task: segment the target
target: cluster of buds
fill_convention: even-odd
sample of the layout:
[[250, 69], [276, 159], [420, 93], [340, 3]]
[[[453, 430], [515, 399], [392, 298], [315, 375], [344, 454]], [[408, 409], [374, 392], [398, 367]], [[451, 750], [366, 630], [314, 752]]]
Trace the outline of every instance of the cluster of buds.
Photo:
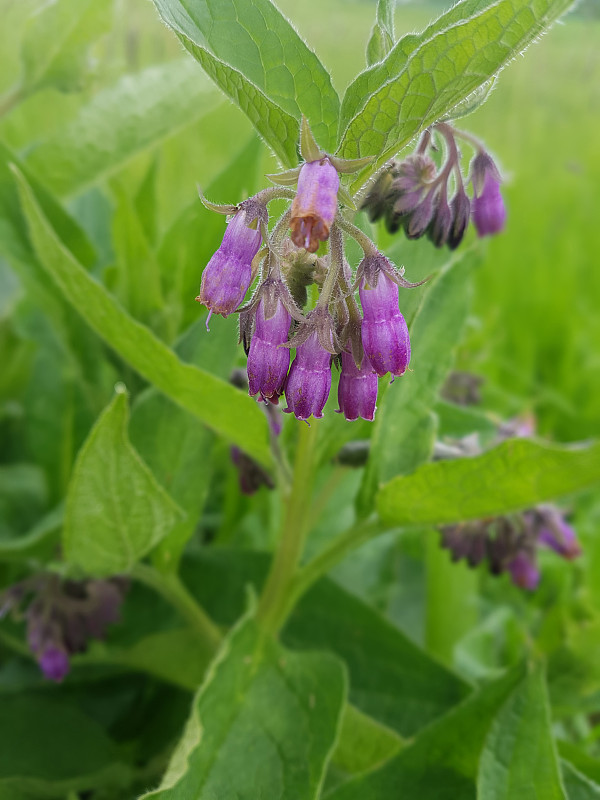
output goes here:
[[[414, 153], [402, 161], [391, 161], [380, 175], [365, 199], [362, 208], [366, 210], [371, 222], [383, 218], [389, 232], [394, 233], [402, 228], [409, 239], [416, 239], [426, 235], [436, 247], [447, 246], [454, 250], [464, 238], [471, 217], [479, 237], [498, 233], [504, 228], [506, 211], [500, 190], [501, 176], [492, 158], [482, 145], [470, 135], [445, 123], [438, 123], [424, 133]], [[463, 176], [461, 168], [461, 156], [457, 143], [457, 137], [462, 138], [474, 147], [475, 154], [471, 161], [467, 181]], [[445, 158], [439, 168], [429, 152], [440, 152], [440, 139]], [[472, 186], [472, 198], [466, 193], [465, 182]]]
[[24, 619], [26, 623], [28, 645], [46, 678], [58, 682], [64, 679], [70, 668], [70, 656], [85, 651], [90, 638], [103, 639], [109, 625], [119, 620], [120, 610], [128, 584], [126, 580], [118, 577], [104, 580], [87, 580], [81, 581], [65, 580], [53, 573], [44, 572], [13, 585], [0, 596], [0, 618], [10, 614], [17, 620]]
[[[392, 375], [392, 379], [405, 373], [411, 359], [408, 328], [399, 308], [399, 288], [417, 285], [408, 283], [402, 274], [344, 214], [344, 208], [356, 210], [353, 201], [341, 183], [339, 175], [358, 171], [372, 159], [344, 160], [320, 151], [305, 120], [303, 120], [300, 147], [305, 162], [295, 169], [269, 177], [277, 186], [265, 189], [237, 206], [218, 206], [202, 198], [207, 207], [231, 217], [222, 243], [204, 270], [198, 301], [207, 306], [210, 315], [240, 313], [240, 339], [247, 353], [248, 394], [275, 405], [283, 394], [288, 406], [283, 410], [301, 420], [321, 417], [332, 386], [332, 364], [341, 369], [338, 390], [339, 411], [349, 420], [374, 418], [379, 376]], [[365, 254], [354, 275], [345, 255], [345, 236], [354, 237]], [[268, 204], [275, 199], [293, 201], [269, 232]], [[256, 287], [249, 301], [244, 304], [245, 296], [256, 278]], [[329, 241], [328, 252], [318, 255], [322, 243]], [[295, 348], [293, 361], [289, 352]]]
[[563, 558], [571, 560], [581, 554], [581, 549], [574, 530], [567, 522], [559, 509], [549, 505], [541, 505], [517, 515], [499, 517], [445, 527], [441, 530], [442, 546], [451, 551], [453, 561], [464, 559], [472, 568], [485, 561], [490, 572], [495, 576], [508, 571], [513, 582], [522, 589], [534, 590], [539, 583], [540, 573], [537, 562], [537, 551], [540, 546], [551, 549]]

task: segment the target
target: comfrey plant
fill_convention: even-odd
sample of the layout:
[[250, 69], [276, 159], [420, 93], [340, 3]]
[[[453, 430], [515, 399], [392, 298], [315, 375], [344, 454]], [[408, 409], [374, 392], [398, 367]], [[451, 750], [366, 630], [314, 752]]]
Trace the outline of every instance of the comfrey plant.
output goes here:
[[[349, 175], [367, 167], [373, 158], [344, 160], [320, 150], [303, 116], [299, 150], [305, 161], [299, 167], [270, 177], [273, 182], [297, 189], [265, 189], [237, 206], [218, 206], [202, 198], [208, 208], [228, 215], [230, 219], [221, 245], [204, 269], [198, 300], [208, 308], [207, 328], [212, 313], [227, 316], [237, 310], [240, 315], [240, 336], [248, 357], [248, 383], [250, 395], [275, 404], [285, 392], [286, 410], [300, 420], [321, 417], [331, 389], [331, 366], [335, 360], [341, 371], [338, 389], [339, 410], [349, 420], [374, 420], [379, 376], [401, 377], [409, 367], [411, 351], [408, 327], [399, 307], [399, 289], [421, 285], [404, 280], [403, 274], [348, 217], [356, 206], [340, 182], [340, 175]], [[390, 228], [396, 229], [403, 218], [408, 237], [417, 238], [430, 229], [437, 245], [458, 246], [470, 218], [470, 204], [464, 190], [453, 129], [445, 123], [434, 128], [442, 131], [450, 145], [446, 164], [437, 177], [434, 163], [424, 155], [433, 133], [427, 130], [413, 160], [387, 166], [363, 205], [375, 210], [370, 219], [378, 219], [387, 203], [393, 217], [386, 216]], [[474, 219], [479, 235], [500, 232], [506, 214], [499, 190], [500, 177], [491, 157], [481, 149], [471, 165], [475, 190]], [[292, 203], [269, 232], [267, 206], [272, 200], [291, 199]], [[354, 239], [365, 254], [354, 273], [346, 257], [345, 237]], [[450, 207], [446, 196], [450, 175], [456, 174], [459, 187]], [[260, 275], [254, 294], [245, 306], [242, 302], [256, 275]], [[307, 306], [307, 287], [315, 286], [318, 298], [312, 307]], [[329, 240], [329, 251], [320, 258], [308, 258]], [[297, 349], [290, 367], [289, 348]], [[362, 313], [354, 296], [358, 288]]]
[[[595, 742], [597, 659], [581, 646], [586, 624], [600, 625], [600, 613], [585, 605], [598, 591], [586, 586], [588, 490], [600, 479], [598, 444], [557, 445], [531, 437], [500, 439], [489, 409], [526, 408], [532, 400], [503, 385], [493, 395], [469, 379], [444, 396], [443, 388], [471, 320], [470, 285], [475, 266], [486, 276], [484, 237], [504, 230], [506, 217], [500, 168], [462, 119], [481, 105], [504, 68], [570, 7], [570, 0], [460, 0], [419, 33], [395, 37], [393, 2], [379, 0], [365, 65], [339, 98], [329, 71], [270, 0], [153, 0], [163, 21], [191, 56], [134, 74], [87, 101], [59, 137], [44, 142], [37, 127], [23, 152], [26, 165], [0, 145], [0, 284], [13, 293], [2, 306], [0, 340], [23, 344], [1, 375], [0, 433], [7, 433], [0, 460], [0, 576], [2, 587], [0, 732], [30, 726], [24, 740], [41, 742], [36, 770], [23, 762], [23, 742], [1, 741], [0, 795], [127, 799], [142, 793], [153, 800], [211, 799], [350, 800], [535, 797], [560, 800], [580, 775], [556, 755], [542, 653], [561, 715], [576, 711], [576, 725], [560, 720], [560, 734]], [[79, 64], [87, 37], [108, 2], [46, 2], [25, 35], [36, 31], [47, 50], [29, 40], [23, 58], [27, 88], [62, 85], [67, 67]], [[456, 559], [484, 563], [536, 592], [509, 592], [496, 608], [440, 545], [440, 534]], [[200, 66], [255, 128], [232, 161], [217, 126], [232, 113], [202, 81]], [[194, 197], [195, 170], [209, 140], [227, 165], [199, 203]], [[585, 697], [560, 700], [562, 665], [586, 677]], [[582, 568], [555, 558], [556, 570], [542, 571], [541, 547], [572, 559], [582, 539]], [[488, 642], [500, 616], [516, 634], [500, 654]], [[485, 446], [438, 458], [471, 432], [486, 435]], [[458, 357], [463, 369], [489, 354], [473, 341]], [[268, 147], [273, 158], [269, 187], [256, 174]], [[552, 502], [564, 495], [573, 514], [573, 529]], [[322, 8], [319, 35], [338, 35]], [[477, 410], [460, 404], [460, 393], [485, 400]], [[10, 135], [20, 141], [31, 108]], [[48, 680], [64, 685], [38, 685], [35, 662]], [[5, 276], [5, 258], [23, 285]], [[33, 682], [35, 698], [16, 697]], [[515, 169], [514, 154], [505, 149], [501, 158]], [[528, 109], [516, 110], [520, 132]], [[179, 215], [174, 198], [190, 200]]]

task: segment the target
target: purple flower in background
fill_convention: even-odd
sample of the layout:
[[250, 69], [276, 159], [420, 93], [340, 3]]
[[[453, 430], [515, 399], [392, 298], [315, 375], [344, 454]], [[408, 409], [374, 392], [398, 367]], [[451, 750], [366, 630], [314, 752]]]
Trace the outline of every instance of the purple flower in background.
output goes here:
[[41, 670], [46, 678], [55, 682], [62, 682], [70, 670], [69, 658], [67, 653], [64, 649], [50, 644], [39, 656], [38, 661]]
[[312, 416], [320, 419], [323, 415], [323, 410], [331, 388], [331, 366], [332, 354], [324, 348], [319, 340], [318, 332], [314, 330], [296, 349], [296, 356], [292, 364], [285, 386], [285, 394], [288, 405], [284, 412], [293, 414], [300, 420], [307, 420]]
[[528, 590], [532, 591], [537, 588], [541, 576], [535, 561], [535, 555], [524, 550], [517, 553], [513, 560], [508, 563], [507, 569], [510, 574], [512, 582], [519, 587]]
[[[207, 325], [212, 313], [220, 314], [225, 317], [234, 312], [242, 301], [250, 285], [252, 277], [252, 261], [260, 249], [261, 237], [257, 208], [247, 211], [243, 204], [227, 226], [221, 245], [211, 258], [202, 275], [200, 293], [196, 299], [209, 309]], [[256, 220], [256, 228], [248, 227]]]
[[[69, 656], [86, 650], [89, 638], [104, 638], [108, 626], [119, 620], [120, 610], [128, 583], [122, 578], [81, 581], [64, 580], [54, 573], [40, 573], [9, 588], [0, 599], [0, 606], [6, 614], [9, 610], [18, 619], [25, 618], [27, 630], [27, 642], [43, 673], [48, 679], [59, 682], [64, 679], [70, 668]], [[23, 614], [19, 607], [24, 604], [29, 596], [30, 599]]]
[[364, 350], [375, 372], [381, 377], [388, 372], [399, 377], [406, 371], [410, 360], [410, 342], [408, 330], [405, 320], [398, 307], [399, 299], [398, 285], [391, 279], [385, 270], [378, 270], [376, 285], [369, 284], [366, 275], [361, 281], [359, 291], [363, 311], [362, 336]]
[[551, 506], [543, 506], [535, 510], [533, 523], [537, 528], [538, 541], [549, 547], [562, 557], [566, 559], [571, 560], [581, 555], [582, 550], [574, 530], [566, 521], [558, 509]]
[[303, 164], [299, 176], [296, 196], [293, 201], [291, 211], [291, 239], [295, 245], [312, 253], [317, 251], [320, 241], [326, 241], [337, 211], [337, 195], [340, 183], [337, 171], [327, 157]]
[[283, 389], [290, 362], [290, 350], [280, 345], [287, 343], [291, 319], [291, 315], [279, 297], [264, 294], [258, 303], [255, 320], [255, 330], [252, 336], [248, 355], [247, 370], [250, 396], [260, 393], [262, 397], [276, 402]]
[[503, 230], [506, 219], [506, 210], [500, 190], [501, 178], [498, 170], [491, 157], [486, 152], [480, 152], [472, 162], [472, 176], [474, 191], [474, 197], [472, 209], [472, 214], [477, 233], [481, 237], [496, 234]]
[[377, 375], [373, 369], [367, 355], [364, 355], [360, 369], [356, 366], [353, 355], [343, 350], [341, 354], [341, 372], [338, 389], [339, 412], [343, 413], [346, 419], [352, 421], [360, 417], [366, 420], [373, 421], [375, 415], [378, 386]]

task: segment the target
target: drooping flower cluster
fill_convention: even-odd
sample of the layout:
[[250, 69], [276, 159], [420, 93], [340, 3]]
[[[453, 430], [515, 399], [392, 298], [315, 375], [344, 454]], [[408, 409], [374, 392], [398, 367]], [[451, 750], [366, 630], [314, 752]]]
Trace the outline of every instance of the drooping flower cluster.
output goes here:
[[[506, 211], [500, 190], [501, 176], [490, 154], [484, 150], [483, 145], [465, 132], [456, 129], [446, 123], [439, 123], [426, 131], [413, 154], [402, 161], [392, 161], [379, 177], [365, 199], [362, 207], [373, 221], [383, 218], [389, 232], [394, 233], [402, 228], [409, 239], [416, 239], [426, 235], [438, 248], [445, 245], [454, 250], [463, 239], [471, 219], [479, 237], [500, 233], [506, 221]], [[469, 179], [472, 186], [472, 199], [467, 193], [461, 166], [461, 155], [456, 142], [457, 137], [462, 138], [472, 145], [476, 152], [470, 164]], [[441, 140], [445, 158], [439, 168], [431, 154], [439, 153], [438, 140]]]
[[25, 619], [27, 631], [27, 642], [45, 677], [56, 682], [62, 681], [70, 670], [70, 656], [86, 650], [89, 638], [103, 639], [109, 625], [119, 620], [120, 610], [128, 584], [126, 580], [118, 577], [104, 580], [85, 580], [81, 581], [65, 580], [53, 573], [44, 572], [13, 585], [0, 596], [0, 618], [10, 613], [16, 619]]
[[471, 568], [485, 561], [490, 572], [495, 575], [508, 572], [513, 582], [522, 589], [534, 590], [540, 581], [540, 572], [537, 563], [537, 551], [539, 547], [549, 548], [565, 559], [573, 559], [582, 553], [574, 530], [568, 523], [559, 509], [549, 505], [541, 505], [520, 514], [470, 522], [441, 529], [442, 545], [450, 551], [454, 561], [465, 559]]
[[[301, 420], [321, 417], [332, 386], [332, 364], [341, 370], [338, 388], [339, 411], [348, 419], [374, 419], [379, 376], [402, 376], [409, 366], [411, 350], [408, 328], [400, 309], [399, 287], [413, 287], [365, 234], [348, 220], [348, 210], [355, 207], [339, 176], [365, 167], [371, 159], [344, 160], [320, 151], [304, 119], [301, 134], [301, 151], [305, 161], [298, 168], [269, 177], [277, 186], [262, 191], [237, 206], [216, 206], [203, 200], [208, 207], [231, 216], [223, 241], [204, 271], [198, 300], [212, 313], [228, 315], [237, 310], [240, 316], [240, 339], [247, 353], [248, 393], [274, 405], [285, 394], [287, 411]], [[470, 205], [463, 188], [446, 208], [442, 201], [453, 167], [447, 165], [442, 179], [424, 149], [399, 167], [396, 173], [386, 172], [380, 180], [389, 182], [396, 209], [410, 237], [419, 236], [429, 227], [437, 243], [449, 241], [456, 247], [468, 222]], [[482, 165], [475, 170], [486, 205], [478, 217], [487, 228], [494, 195], [486, 176], [498, 177], [493, 167]], [[345, 236], [353, 237], [363, 250], [364, 257], [353, 274], [345, 254]], [[291, 205], [269, 232], [268, 203], [276, 199], [292, 200]], [[244, 305], [245, 296], [255, 278], [259, 278], [251, 299]], [[329, 242], [328, 253], [317, 254], [322, 243]]]

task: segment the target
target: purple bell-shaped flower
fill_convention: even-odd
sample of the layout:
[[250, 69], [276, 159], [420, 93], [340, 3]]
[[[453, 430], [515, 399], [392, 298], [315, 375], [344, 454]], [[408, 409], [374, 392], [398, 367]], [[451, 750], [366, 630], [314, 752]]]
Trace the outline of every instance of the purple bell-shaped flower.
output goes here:
[[284, 412], [293, 414], [300, 420], [306, 420], [310, 417], [321, 418], [331, 387], [331, 366], [332, 354], [323, 348], [319, 340], [318, 332], [314, 330], [296, 349], [296, 356], [291, 366], [285, 387], [285, 394], [288, 405]]
[[364, 354], [360, 370], [356, 365], [352, 354], [344, 351], [341, 354], [341, 371], [338, 389], [339, 412], [343, 413], [346, 419], [352, 421], [360, 417], [366, 420], [373, 421], [375, 415], [378, 386], [377, 376], [366, 354]]
[[260, 224], [255, 228], [247, 227], [252, 221], [243, 205], [228, 224], [221, 245], [211, 258], [202, 275], [200, 293], [196, 299], [209, 309], [209, 320], [212, 313], [220, 314], [225, 317], [234, 312], [242, 301], [250, 285], [252, 277], [252, 262], [261, 245]]
[[384, 270], [379, 270], [376, 285], [369, 285], [366, 276], [361, 280], [359, 291], [363, 311], [362, 336], [364, 350], [375, 372], [381, 377], [389, 372], [396, 376], [402, 375], [408, 367], [411, 352], [409, 334], [405, 320], [399, 309], [399, 295], [398, 286]]
[[327, 240], [330, 228], [334, 220], [338, 208], [337, 195], [340, 183], [338, 172], [328, 159], [324, 158], [303, 164], [299, 174], [297, 192], [292, 204], [291, 213], [291, 239], [295, 245], [312, 253], [316, 252], [319, 246], [319, 242]]
[[506, 210], [500, 189], [501, 179], [499, 172], [491, 157], [486, 152], [480, 152], [473, 161], [472, 167], [474, 194], [472, 209], [473, 221], [479, 237], [496, 234], [503, 230], [506, 219]]
[[279, 297], [267, 296], [263, 295], [258, 303], [255, 320], [255, 330], [252, 337], [248, 355], [247, 370], [250, 396], [260, 393], [263, 398], [276, 401], [282, 392], [290, 362], [290, 350], [283, 346], [287, 341], [292, 316]]

